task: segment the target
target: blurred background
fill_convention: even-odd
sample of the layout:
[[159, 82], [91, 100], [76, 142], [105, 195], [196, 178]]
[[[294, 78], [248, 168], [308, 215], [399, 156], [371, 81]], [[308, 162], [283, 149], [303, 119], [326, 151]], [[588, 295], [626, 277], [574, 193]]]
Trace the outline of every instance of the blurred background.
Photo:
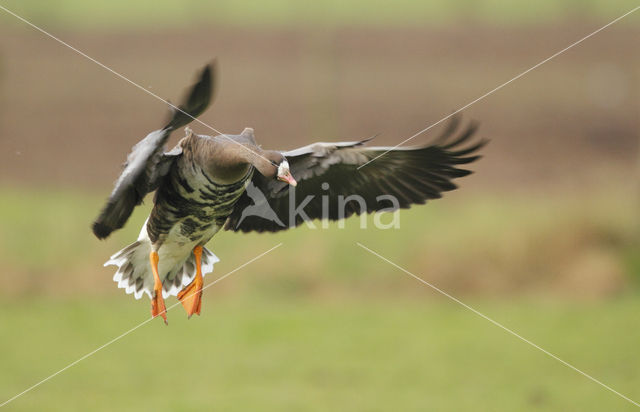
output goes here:
[[[638, 11], [467, 109], [463, 119], [480, 121], [480, 136], [492, 139], [470, 176], [458, 181], [461, 189], [425, 206], [400, 212], [400, 230], [393, 230], [359, 229], [359, 219], [349, 219], [345, 229], [312, 230], [305, 228], [273, 235], [218, 234], [208, 246], [221, 258], [207, 284], [281, 242], [281, 247], [205, 291], [202, 316], [187, 321], [181, 306], [169, 312], [169, 327], [155, 320], [6, 406], [8, 410], [380, 410], [625, 410], [634, 406], [354, 245], [358, 241], [633, 399], [640, 400], [640, 220], [640, 54], [640, 15]], [[393, 146], [637, 6], [636, 1], [411, 1], [349, 1], [299, 2], [292, 0], [253, 2], [113, 1], [102, 4], [74, 0], [32, 1], [4, 0], [0, 4], [164, 98], [176, 102], [202, 65], [218, 58], [217, 100], [200, 119], [222, 132], [235, 133], [252, 126], [264, 147], [289, 149], [317, 141], [354, 140], [380, 133], [376, 143]], [[113, 268], [101, 267], [110, 255], [134, 240], [152, 204], [150, 197], [124, 228], [102, 243], [88, 229], [110, 189], [131, 146], [162, 123], [167, 111], [165, 105], [0, 9], [0, 358], [0, 403], [148, 318], [149, 301], [129, 297], [112, 282]], [[411, 142], [424, 144], [438, 133], [436, 127]], [[212, 135], [213, 131], [194, 123], [195, 132]]]

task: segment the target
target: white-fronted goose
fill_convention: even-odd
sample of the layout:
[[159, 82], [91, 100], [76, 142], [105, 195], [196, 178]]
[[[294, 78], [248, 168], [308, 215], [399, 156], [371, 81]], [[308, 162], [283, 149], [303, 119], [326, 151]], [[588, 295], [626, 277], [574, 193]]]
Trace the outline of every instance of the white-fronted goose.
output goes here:
[[[427, 146], [395, 148], [363, 146], [369, 140], [334, 143], [317, 143], [290, 151], [263, 150], [256, 143], [252, 129], [247, 128], [239, 135], [208, 136], [195, 134], [187, 128], [187, 135], [170, 152], [165, 152], [165, 145], [172, 131], [186, 125], [205, 110], [212, 96], [212, 67], [207, 65], [179, 109], [173, 111], [172, 117], [165, 127], [151, 133], [134, 146], [106, 204], [93, 225], [93, 233], [101, 240], [123, 225], [147, 193], [155, 191], [154, 206], [136, 241], [115, 254], [104, 264], [118, 266], [114, 281], [138, 299], [146, 292], [152, 300], [152, 317], [160, 315], [166, 320], [164, 298], [173, 295], [179, 297], [189, 316], [200, 313], [203, 276], [211, 271], [218, 258], [203, 246], [220, 230], [274, 232], [296, 226], [308, 218], [338, 220], [356, 214], [391, 208], [404, 208], [440, 197], [442, 192], [456, 189], [451, 180], [472, 173], [457, 166], [472, 162], [480, 156], [474, 154], [485, 142], [467, 143], [477, 128], [473, 123], [454, 139], [459, 120], [455, 118], [436, 141]], [[363, 164], [388, 151], [385, 155], [358, 170]]]

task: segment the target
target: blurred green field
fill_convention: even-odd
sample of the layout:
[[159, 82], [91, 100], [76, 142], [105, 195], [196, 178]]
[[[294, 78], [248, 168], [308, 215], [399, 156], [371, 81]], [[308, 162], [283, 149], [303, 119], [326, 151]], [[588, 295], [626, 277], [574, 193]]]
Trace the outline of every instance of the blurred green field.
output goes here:
[[[322, 300], [225, 297], [214, 289], [206, 290], [202, 317], [186, 320], [181, 306], [170, 311], [168, 328], [156, 319], [15, 401], [7, 410], [96, 411], [124, 410], [193, 411], [200, 410], [261, 411], [302, 410], [413, 411], [436, 410], [580, 411], [629, 410], [634, 406], [452, 302], [435, 299], [431, 290], [420, 288], [421, 301], [390, 297], [384, 300], [352, 299]], [[140, 305], [128, 299], [12, 300], [0, 303], [3, 319], [0, 331], [0, 402], [5, 400], [146, 319], [147, 301]], [[640, 333], [637, 324], [640, 301], [629, 297], [613, 303], [503, 302], [469, 301], [478, 309], [635, 400], [640, 399], [640, 354], [637, 349]], [[231, 284], [241, 277], [255, 277], [258, 262], [224, 281]]]
[[425, 1], [405, 0], [395, 1], [392, 8], [388, 2], [380, 0], [368, 0], [305, 2], [290, 0], [272, 0], [246, 3], [229, 0], [220, 0], [213, 2], [185, 2], [178, 0], [151, 1], [147, 0], [134, 2], [119, 0], [98, 4], [76, 0], [58, 0], [54, 2], [27, 2], [16, 0], [7, 0], [2, 5], [26, 18], [66, 28], [98, 29], [129, 28], [180, 27], [190, 24], [214, 24], [224, 26], [247, 26], [270, 27], [320, 25], [327, 26], [361, 26], [365, 25], [386, 26], [419, 26], [424, 25], [441, 26], [459, 22], [463, 22], [513, 25], [551, 23], [565, 20], [615, 18], [638, 5], [632, 0], [607, 1], [587, 0], [577, 2], [573, 0], [545, 0], [533, 2], [503, 2], [499, 1], [439, 0]]
[[[355, 246], [358, 240], [405, 267], [632, 398], [639, 398], [640, 370], [637, 281], [638, 257], [633, 202], [610, 202], [611, 195], [561, 199], [501, 198], [469, 192], [401, 213], [399, 230], [360, 230], [359, 219], [350, 219], [345, 229], [316, 230], [300, 229], [277, 235], [219, 234], [209, 245], [222, 260], [204, 282], [208, 283], [281, 242], [283, 246], [205, 291], [202, 317], [187, 321], [180, 305], [169, 311], [169, 328], [155, 320], [11, 404], [10, 410], [103, 410], [212, 410], [390, 410], [626, 410], [630, 404]], [[4, 187], [0, 204], [0, 259], [3, 263], [0, 344], [0, 401], [8, 398], [148, 318], [149, 300], [136, 301], [114, 287], [111, 268], [100, 268], [107, 256], [135, 238], [149, 206], [137, 211], [125, 229], [104, 243], [93, 239], [88, 225], [103, 198], [73, 190], [28, 190]]]
[[[639, 232], [636, 198], [612, 189], [598, 193], [589, 191], [583, 196], [555, 194], [549, 197], [512, 194], [508, 199], [493, 193], [456, 192], [427, 206], [398, 212], [399, 230], [376, 230], [372, 216], [348, 219], [343, 230], [335, 223], [326, 224], [315, 222], [317, 229], [305, 227], [277, 234], [238, 234], [221, 231], [208, 245], [223, 260], [216, 266], [217, 274], [230, 270], [279, 243], [285, 243], [279, 258], [267, 256], [260, 265], [259, 278], [237, 282], [235, 292], [257, 290], [263, 293], [318, 296], [346, 293], [386, 295], [390, 289], [410, 295], [416, 286], [388, 275], [391, 268], [355, 245], [360, 242], [387, 257], [455, 292], [501, 296], [517, 294], [549, 294], [579, 299], [614, 297], [627, 290], [635, 290], [640, 280]], [[116, 294], [111, 281], [112, 269], [100, 267], [108, 257], [135, 239], [151, 207], [151, 199], [136, 211], [124, 229], [102, 242], [94, 238], [88, 227], [103, 202], [103, 196], [74, 190], [26, 189], [4, 186], [0, 206], [0, 259], [5, 267], [0, 279], [5, 286], [0, 295], [67, 294], [74, 296], [79, 290], [94, 294]], [[392, 215], [380, 218], [383, 223], [391, 223]]]

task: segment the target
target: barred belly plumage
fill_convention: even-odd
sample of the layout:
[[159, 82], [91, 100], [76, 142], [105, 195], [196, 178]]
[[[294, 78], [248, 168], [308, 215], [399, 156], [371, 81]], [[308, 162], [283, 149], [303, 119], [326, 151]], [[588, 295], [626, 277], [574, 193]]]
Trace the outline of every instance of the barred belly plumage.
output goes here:
[[147, 229], [151, 243], [158, 246], [168, 242], [182, 244], [204, 245], [223, 225], [228, 216], [232, 211], [235, 204], [246, 188], [253, 173], [253, 167], [237, 182], [227, 185], [215, 183], [201, 168], [190, 168], [186, 170], [180, 167], [175, 167], [167, 177], [167, 182], [161, 186], [156, 195], [154, 208], [149, 218]]
[[[149, 252], [156, 251], [159, 257], [158, 270], [163, 286], [163, 297], [175, 295], [194, 280], [196, 266], [193, 253], [194, 246], [203, 246], [220, 230], [237, 201], [248, 185], [253, 174], [253, 167], [237, 182], [227, 185], [214, 183], [198, 166], [186, 168], [179, 164], [174, 166], [156, 192], [155, 205], [136, 242], [115, 254], [106, 264], [119, 266], [114, 279], [121, 288], [126, 288], [126, 293], [135, 293], [136, 298], [140, 298], [145, 291], [152, 298], [154, 281], [149, 264]], [[219, 260], [211, 251], [203, 247], [202, 262], [202, 272], [204, 276], [213, 270], [213, 264]]]

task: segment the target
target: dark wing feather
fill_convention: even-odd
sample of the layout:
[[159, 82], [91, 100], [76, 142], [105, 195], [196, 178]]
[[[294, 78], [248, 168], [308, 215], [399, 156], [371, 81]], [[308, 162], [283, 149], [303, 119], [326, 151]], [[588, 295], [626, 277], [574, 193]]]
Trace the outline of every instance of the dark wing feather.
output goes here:
[[179, 146], [170, 152], [164, 153], [166, 143], [172, 131], [187, 124], [205, 110], [211, 100], [212, 92], [212, 67], [208, 64], [200, 75], [197, 82], [190, 90], [184, 103], [179, 106], [179, 110], [173, 109], [171, 118], [163, 129], [152, 132], [133, 147], [131, 152], [128, 156], [122, 172], [115, 184], [114, 189], [102, 210], [92, 226], [93, 232], [100, 239], [108, 237], [110, 233], [124, 226], [135, 207], [140, 204], [146, 194], [156, 189], [163, 178], [168, 172], [173, 161], [182, 154]]
[[[304, 205], [303, 211], [309, 219], [320, 219], [339, 220], [364, 211], [368, 213], [382, 209], [407, 208], [413, 204], [423, 204], [430, 199], [440, 198], [442, 192], [453, 190], [457, 187], [451, 180], [471, 174], [471, 171], [458, 167], [479, 159], [475, 154], [487, 141], [469, 142], [477, 127], [473, 122], [458, 136], [453, 136], [459, 121], [456, 117], [434, 143], [425, 146], [396, 148], [382, 147], [362, 147], [366, 141], [331, 144], [327, 143], [318, 143], [284, 153], [289, 163], [292, 175], [299, 182], [295, 189], [285, 183], [256, 174], [251, 183], [264, 194], [261, 203], [247, 191], [238, 201], [225, 226], [226, 230], [249, 232], [277, 231], [300, 225], [306, 220], [298, 213], [289, 213]], [[356, 200], [346, 201], [350, 195], [358, 195], [366, 204], [360, 205]], [[389, 152], [358, 170], [358, 167], [389, 150]], [[397, 205], [388, 199], [379, 199], [384, 195], [389, 195], [397, 199]], [[265, 218], [273, 215], [268, 211], [267, 205], [279, 219]], [[289, 200], [292, 189], [295, 193], [294, 201]], [[304, 201], [308, 196], [314, 196], [308, 201]], [[327, 203], [323, 209], [323, 201]]]
[[211, 100], [213, 92], [213, 73], [215, 70], [215, 63], [206, 65], [198, 78], [198, 80], [190, 89], [186, 96], [185, 102], [176, 109], [170, 106], [171, 114], [171, 118], [164, 129], [168, 129], [175, 130], [189, 124], [195, 118], [196, 118], [206, 110]]

